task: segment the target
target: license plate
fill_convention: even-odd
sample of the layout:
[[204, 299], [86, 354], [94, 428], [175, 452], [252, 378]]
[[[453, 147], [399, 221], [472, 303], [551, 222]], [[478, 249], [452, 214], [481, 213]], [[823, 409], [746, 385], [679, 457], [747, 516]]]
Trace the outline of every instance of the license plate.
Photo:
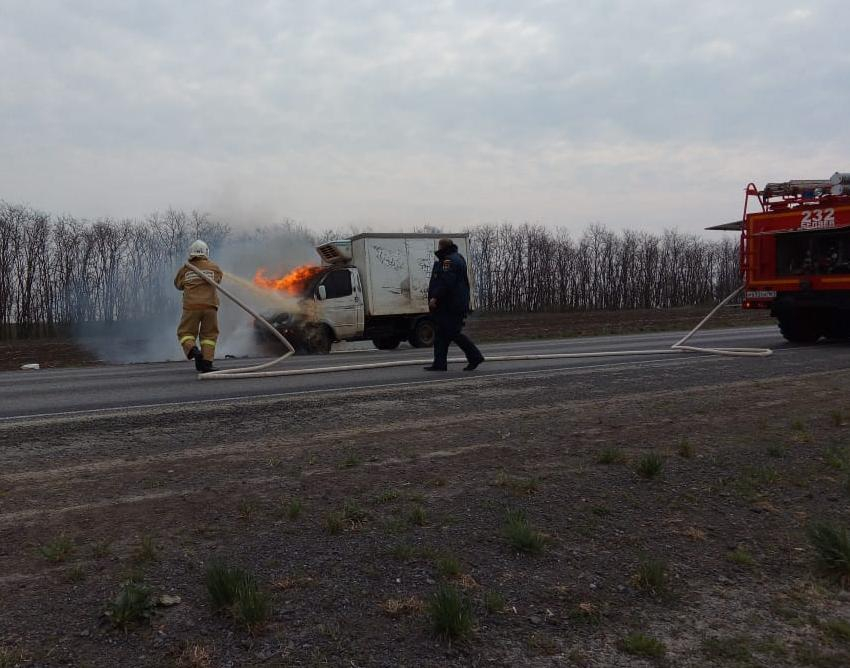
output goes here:
[[746, 291], [745, 296], [746, 299], [774, 299], [777, 295], [777, 291], [773, 290], [754, 290], [750, 291]]

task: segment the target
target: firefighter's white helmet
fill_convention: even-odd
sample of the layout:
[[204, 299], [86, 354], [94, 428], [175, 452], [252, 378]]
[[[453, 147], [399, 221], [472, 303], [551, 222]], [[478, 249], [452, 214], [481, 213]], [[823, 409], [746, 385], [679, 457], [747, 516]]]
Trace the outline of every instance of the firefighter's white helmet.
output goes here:
[[189, 248], [189, 258], [198, 258], [200, 257], [205, 258], [209, 258], [209, 247], [204, 241], [200, 240], [195, 240]]

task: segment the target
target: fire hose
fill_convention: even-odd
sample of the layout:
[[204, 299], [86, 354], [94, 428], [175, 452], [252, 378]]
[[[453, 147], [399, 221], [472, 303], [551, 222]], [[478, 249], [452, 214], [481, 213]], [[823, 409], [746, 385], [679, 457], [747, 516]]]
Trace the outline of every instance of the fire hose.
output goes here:
[[[393, 361], [312, 368], [291, 369], [270, 371], [266, 370], [276, 365], [295, 354], [295, 349], [285, 336], [252, 308], [193, 265], [187, 262], [186, 266], [252, 316], [285, 346], [286, 352], [274, 360], [253, 366], [218, 370], [198, 375], [199, 379], [209, 380], [292, 376], [420, 365], [432, 363], [432, 359], [398, 360]], [[736, 347], [729, 348], [699, 347], [686, 344], [718, 311], [732, 300], [744, 288], [743, 284], [713, 308], [696, 326], [669, 348], [625, 351], [610, 351], [488, 356], [487, 361], [500, 362], [603, 357], [659, 355], [687, 353], [698, 353], [740, 357], [765, 357], [773, 354], [772, 349], [762, 348]], [[466, 358], [449, 358], [450, 363], [466, 362]]]

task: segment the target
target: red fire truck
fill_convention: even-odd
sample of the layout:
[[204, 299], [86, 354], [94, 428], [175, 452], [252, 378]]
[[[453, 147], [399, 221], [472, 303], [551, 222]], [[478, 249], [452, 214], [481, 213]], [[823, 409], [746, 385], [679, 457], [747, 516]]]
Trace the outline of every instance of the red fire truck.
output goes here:
[[[823, 336], [829, 338], [850, 338], [850, 173], [836, 173], [830, 180], [800, 180], [768, 184], [760, 191], [753, 183], [747, 186], [742, 220], [709, 229], [741, 230], [740, 257], [744, 285], [743, 308], [770, 308], [773, 316], [777, 318], [781, 333], [790, 342], [813, 343]], [[753, 211], [748, 210], [754, 199], [759, 206]]]

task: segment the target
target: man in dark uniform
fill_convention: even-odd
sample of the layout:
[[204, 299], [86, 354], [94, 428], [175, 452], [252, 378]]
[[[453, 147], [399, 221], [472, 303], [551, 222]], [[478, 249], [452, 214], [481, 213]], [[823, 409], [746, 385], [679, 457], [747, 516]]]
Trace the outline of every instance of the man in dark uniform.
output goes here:
[[453, 341], [465, 353], [468, 363], [464, 370], [471, 371], [475, 369], [484, 361], [484, 357], [472, 341], [462, 333], [465, 319], [469, 309], [470, 291], [466, 261], [459, 253], [456, 245], [449, 239], [440, 239], [436, 253], [437, 260], [433, 265], [428, 294], [430, 307], [436, 327], [434, 346], [434, 363], [424, 369], [430, 371], [446, 371], [449, 344]]

